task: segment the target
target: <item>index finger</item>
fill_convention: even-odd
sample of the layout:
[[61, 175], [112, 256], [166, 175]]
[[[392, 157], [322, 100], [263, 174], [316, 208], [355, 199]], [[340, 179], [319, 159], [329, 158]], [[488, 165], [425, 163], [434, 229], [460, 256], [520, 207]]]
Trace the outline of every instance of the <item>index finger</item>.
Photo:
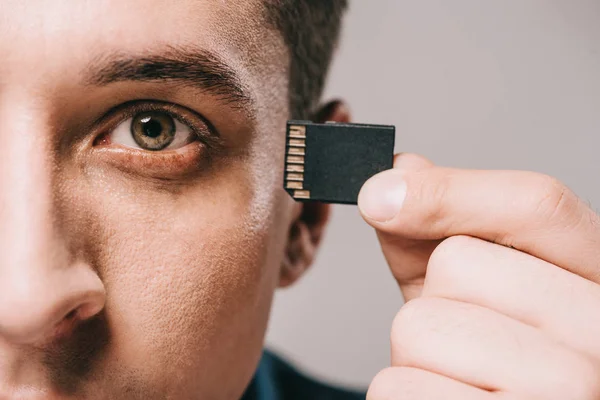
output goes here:
[[392, 236], [422, 240], [438, 240], [457, 235], [468, 235], [518, 249], [566, 269], [600, 284], [600, 218], [570, 190], [554, 178], [533, 172], [511, 171], [475, 171], [432, 167], [416, 171], [391, 170], [378, 174], [366, 183], [359, 197], [359, 206], [364, 219], [380, 232]]

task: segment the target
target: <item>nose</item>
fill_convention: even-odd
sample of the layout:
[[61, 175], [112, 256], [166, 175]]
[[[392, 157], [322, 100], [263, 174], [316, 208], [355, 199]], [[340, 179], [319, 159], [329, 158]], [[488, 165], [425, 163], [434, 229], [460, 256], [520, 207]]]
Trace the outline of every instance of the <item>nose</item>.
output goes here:
[[[17, 344], [32, 344], [51, 341], [59, 337], [69, 334], [77, 324], [90, 318], [97, 314], [103, 309], [105, 301], [104, 287], [97, 275], [84, 263], [76, 265], [72, 265], [50, 272], [51, 266], [46, 265], [33, 268], [29, 265], [23, 265], [18, 272], [9, 277], [3, 275], [0, 285], [0, 335], [10, 342]], [[45, 269], [45, 273], [40, 272]]]
[[[28, 118], [27, 112], [13, 107], [0, 122], [0, 337], [16, 344], [33, 344], [67, 334], [80, 322], [92, 317], [103, 309], [105, 302], [105, 290], [102, 281], [94, 270], [73, 247], [72, 235], [60, 218], [66, 207], [62, 204], [56, 188], [60, 185], [57, 175], [56, 160], [52, 160], [51, 135], [40, 126], [31, 126], [40, 118]], [[0, 117], [7, 110], [0, 106]], [[77, 203], [71, 198], [71, 205], [76, 209]], [[22, 121], [21, 125], [13, 121]]]

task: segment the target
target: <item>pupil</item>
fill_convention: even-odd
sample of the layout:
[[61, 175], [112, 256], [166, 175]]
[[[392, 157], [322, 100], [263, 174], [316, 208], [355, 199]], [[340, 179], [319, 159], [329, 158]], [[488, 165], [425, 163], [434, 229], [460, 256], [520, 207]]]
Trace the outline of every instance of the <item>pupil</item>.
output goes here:
[[161, 123], [155, 119], [150, 119], [149, 121], [145, 122], [142, 126], [143, 131], [145, 135], [152, 138], [156, 138], [160, 136], [161, 135], [163, 131], [163, 127]]

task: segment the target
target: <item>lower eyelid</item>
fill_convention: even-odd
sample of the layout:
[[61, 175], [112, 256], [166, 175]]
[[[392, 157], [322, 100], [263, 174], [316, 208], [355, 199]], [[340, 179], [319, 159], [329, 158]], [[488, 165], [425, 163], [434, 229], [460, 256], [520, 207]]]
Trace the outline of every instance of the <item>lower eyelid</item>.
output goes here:
[[101, 162], [117, 169], [120, 171], [137, 176], [144, 176], [149, 178], [168, 179], [179, 179], [199, 173], [205, 168], [206, 164], [209, 160], [208, 149], [202, 142], [197, 141], [175, 150], [165, 150], [152, 152], [140, 149], [110, 146], [103, 146], [94, 150], [94, 156], [99, 158]]

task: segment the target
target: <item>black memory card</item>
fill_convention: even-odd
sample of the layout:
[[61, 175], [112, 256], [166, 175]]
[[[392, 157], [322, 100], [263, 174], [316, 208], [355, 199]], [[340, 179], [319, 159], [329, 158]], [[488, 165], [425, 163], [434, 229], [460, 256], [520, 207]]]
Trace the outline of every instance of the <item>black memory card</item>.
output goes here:
[[376, 174], [393, 167], [393, 156], [395, 136], [395, 126], [360, 124], [336, 123], [319, 124], [306, 121], [289, 121], [287, 125], [284, 189], [297, 201], [314, 201], [344, 204], [356, 204], [360, 189], [367, 180]]

